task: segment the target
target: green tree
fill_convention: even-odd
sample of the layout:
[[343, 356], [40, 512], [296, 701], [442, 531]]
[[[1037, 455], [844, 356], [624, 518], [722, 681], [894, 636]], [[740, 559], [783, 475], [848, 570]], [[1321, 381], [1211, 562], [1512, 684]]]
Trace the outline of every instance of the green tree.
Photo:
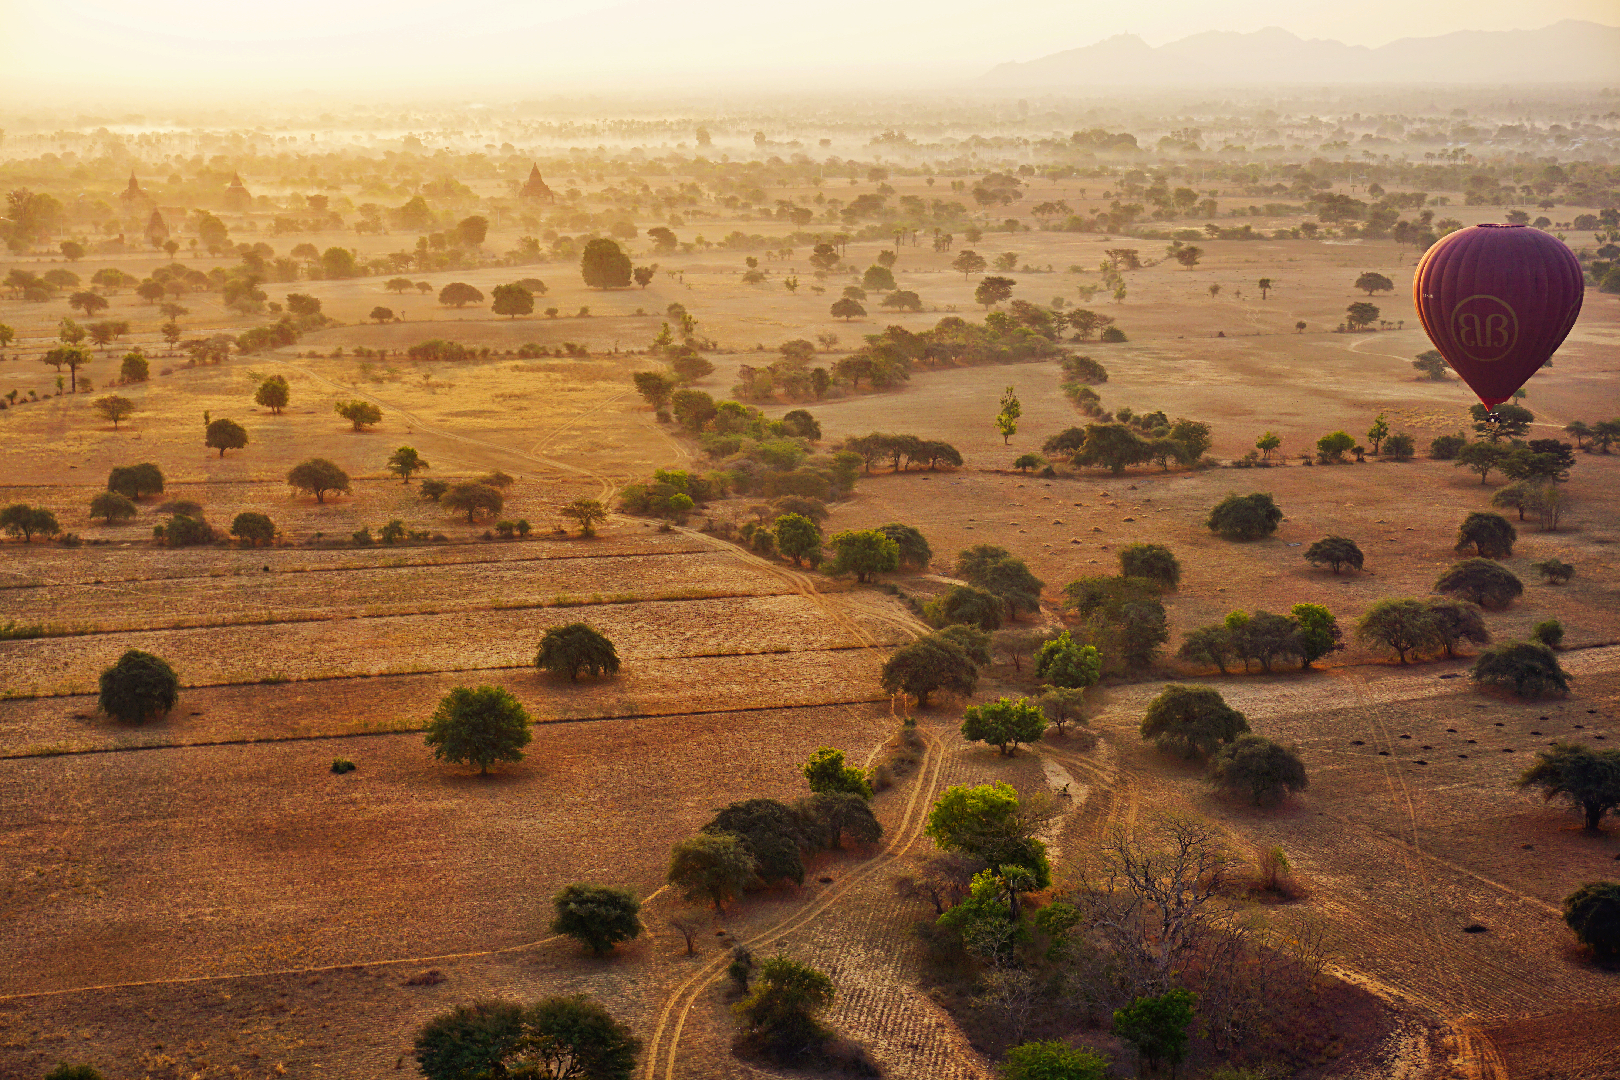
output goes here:
[[1234, 493], [1227, 496], [1210, 511], [1206, 524], [1210, 530], [1228, 539], [1251, 540], [1274, 533], [1283, 518], [1283, 513], [1269, 493], [1253, 493], [1241, 497]]
[[1388, 277], [1374, 272], [1363, 272], [1356, 281], [1355, 288], [1365, 291], [1369, 297], [1376, 292], [1386, 292], [1393, 291], [1395, 285]]
[[147, 382], [150, 377], [150, 367], [147, 358], [137, 349], [125, 355], [121, 361], [119, 377], [122, 382], [127, 383]]
[[[974, 585], [997, 596], [1005, 603], [1008, 612], [1014, 619], [1019, 611], [1039, 612], [1040, 606], [1040, 595], [1045, 583], [1033, 575], [1024, 562], [1005, 553], [1003, 549], [981, 545], [963, 552], [958, 565], [958, 573]], [[988, 549], [1002, 553], [998, 557], [981, 559], [971, 557], [974, 552]]]
[[970, 707], [965, 710], [961, 733], [966, 740], [985, 743], [996, 746], [1002, 756], [1013, 756], [1020, 743], [1033, 743], [1039, 740], [1047, 727], [1047, 720], [1039, 707], [1024, 698], [1014, 700], [1003, 697], [996, 701]]
[[1006, 604], [1001, 598], [987, 591], [963, 584], [951, 588], [934, 600], [924, 605], [924, 614], [934, 625], [971, 625], [983, 631], [995, 631], [1001, 627], [1006, 610]]
[[1552, 649], [1545, 645], [1533, 642], [1506, 642], [1489, 647], [1481, 652], [1470, 669], [1470, 677], [1479, 683], [1510, 687], [1519, 697], [1535, 698], [1568, 693], [1570, 676], [1561, 668]]
[[875, 574], [897, 570], [899, 561], [899, 549], [897, 543], [877, 530], [848, 530], [834, 535], [828, 542], [834, 553], [834, 558], [829, 571], [836, 576], [852, 572], [861, 584], [870, 581]]
[[542, 638], [535, 662], [536, 666], [555, 675], [567, 674], [571, 682], [577, 681], [580, 672], [584, 671], [594, 678], [607, 674], [618, 674], [621, 664], [613, 643], [604, 635], [582, 621], [548, 629]]
[[1482, 485], [1486, 483], [1489, 473], [1494, 470], [1500, 470], [1510, 452], [1492, 442], [1481, 441], [1464, 445], [1456, 452], [1456, 467], [1465, 468], [1480, 474]]
[[872, 265], [864, 273], [862, 279], [862, 288], [872, 292], [888, 292], [898, 289], [893, 273], [889, 268], [879, 265]]
[[1262, 459], [1269, 462], [1272, 454], [1280, 447], [1282, 439], [1274, 432], [1267, 431], [1258, 438], [1255, 445], [1261, 451]]
[[1038, 678], [1051, 686], [1068, 689], [1083, 689], [1096, 684], [1101, 674], [1101, 656], [1095, 647], [1074, 642], [1068, 630], [1064, 630], [1054, 639], [1043, 644], [1036, 653], [1035, 670]]
[[1226, 705], [1220, 694], [1213, 688], [1172, 684], [1150, 703], [1140, 727], [1142, 738], [1155, 740], [1161, 750], [1178, 753], [1189, 759], [1214, 754], [1221, 744], [1229, 743], [1250, 729], [1244, 715]]
[[1087, 424], [1085, 443], [1071, 461], [1076, 467], [1105, 466], [1115, 475], [1122, 475], [1128, 466], [1149, 460], [1152, 452], [1151, 444], [1125, 424], [1117, 423]]
[[940, 690], [966, 695], [972, 693], [977, 684], [978, 672], [976, 665], [961, 646], [935, 633], [896, 650], [883, 665], [880, 683], [884, 692], [892, 695], [904, 692], [915, 698], [920, 706], [926, 706], [931, 693]]
[[324, 495], [329, 492], [349, 493], [350, 489], [350, 480], [347, 473], [326, 458], [312, 458], [294, 467], [288, 474], [288, 485], [316, 496], [318, 503], [324, 503]]
[[560, 512], [574, 522], [579, 529], [581, 536], [590, 537], [595, 535], [595, 526], [605, 522], [608, 517], [607, 508], [598, 500], [581, 497], [563, 507]]
[[1305, 553], [1304, 558], [1314, 566], [1328, 565], [1336, 576], [1340, 572], [1341, 566], [1350, 566], [1357, 570], [1362, 570], [1364, 563], [1364, 557], [1358, 545], [1352, 540], [1337, 536], [1329, 536], [1312, 543]]
[[1227, 666], [1238, 654], [1231, 629], [1222, 623], [1194, 629], [1187, 634], [1177, 654], [1179, 658], [1197, 663], [1214, 664], [1222, 675], [1228, 674]]
[[847, 323], [850, 319], [867, 316], [866, 310], [858, 301], [848, 297], [843, 297], [833, 302], [830, 309], [830, 314], [834, 317], [844, 319]]
[[726, 903], [740, 894], [756, 875], [757, 863], [738, 837], [730, 834], [702, 833], [674, 845], [666, 875], [666, 881], [690, 902], [711, 901], [717, 911], [724, 911]]
[[985, 276], [975, 288], [974, 300], [988, 309], [1009, 299], [1016, 284], [1013, 279], [999, 276]]
[[1181, 569], [1179, 563], [1169, 548], [1163, 545], [1150, 543], [1133, 543], [1122, 549], [1119, 556], [1122, 576], [1155, 581], [1165, 588], [1174, 590], [1179, 584]]
[[1376, 603], [1365, 612], [1356, 625], [1355, 638], [1365, 644], [1379, 644], [1395, 650], [1402, 665], [1408, 664], [1408, 653], [1423, 651], [1441, 644], [1441, 639], [1434, 615], [1423, 602], [1413, 599], [1385, 599]]
[[1517, 782], [1519, 787], [1540, 789], [1545, 799], [1564, 798], [1582, 814], [1585, 828], [1595, 831], [1600, 829], [1602, 818], [1620, 807], [1620, 750], [1595, 751], [1583, 744], [1555, 743], [1551, 750], [1538, 751], [1535, 763], [1522, 774]]
[[476, 1078], [509, 1076], [506, 1065], [524, 1036], [524, 1010], [520, 1004], [500, 1001], [479, 1001], [456, 1007], [452, 1012], [435, 1017], [419, 1030], [414, 1043], [414, 1056], [424, 1076], [431, 1080], [472, 1080]]
[[1325, 464], [1343, 463], [1345, 453], [1351, 451], [1356, 444], [1352, 436], [1341, 430], [1327, 434], [1317, 440], [1318, 461]]
[[405, 484], [409, 484], [412, 474], [432, 468], [430, 464], [423, 459], [413, 447], [401, 446], [389, 458], [387, 463], [390, 471], [400, 476]]
[[1380, 412], [1367, 433], [1367, 438], [1372, 444], [1372, 452], [1374, 456], [1378, 456], [1381, 444], [1390, 434], [1390, 429], [1384, 415]]
[[1475, 557], [1456, 563], [1445, 571], [1433, 586], [1435, 592], [1464, 599], [1488, 608], [1504, 608], [1523, 592], [1523, 585], [1513, 573], [1491, 560]]
[[1439, 351], [1430, 349], [1420, 354], [1412, 361], [1412, 366], [1420, 372], [1427, 379], [1431, 381], [1446, 381], [1449, 367], [1443, 356]]
[[1033, 453], [1026, 453], [1016, 458], [1013, 463], [1013, 467], [1021, 472], [1027, 472], [1032, 469], [1041, 469], [1047, 466], [1047, 462], [1041, 455]]
[[975, 274], [983, 273], [988, 264], [984, 257], [969, 249], [962, 249], [951, 263], [952, 269], [963, 273], [965, 279]]
[[256, 391], [254, 399], [256, 404], [270, 409], [273, 415], [279, 415], [288, 405], [290, 398], [290, 388], [286, 379], [279, 375], [273, 375], [262, 381]]
[[395, 312], [391, 308], [382, 305], [378, 305], [373, 307], [367, 317], [375, 321], [380, 325], [391, 322], [395, 319]]
[[639, 917], [640, 903], [630, 890], [585, 883], [575, 883], [566, 886], [553, 896], [555, 917], [550, 927], [550, 933], [569, 936], [590, 948], [595, 955], [604, 955], [620, 942], [632, 940], [640, 935], [642, 927]]
[[275, 535], [275, 528], [271, 519], [263, 513], [249, 511], [237, 514], [233, 520], [229, 532], [240, 540], [251, 546], [273, 543]]
[[1598, 957], [1608, 960], [1620, 955], [1620, 883], [1596, 881], [1585, 883], [1566, 897], [1563, 908], [1565, 921], [1581, 944], [1592, 949]]
[[1532, 568], [1542, 575], [1546, 583], [1550, 585], [1557, 585], [1566, 583], [1575, 574], [1575, 567], [1571, 564], [1550, 556], [1549, 558], [1532, 564]]
[[503, 687], [481, 686], [477, 688], [455, 687], [441, 700], [429, 723], [425, 740], [438, 760], [477, 765], [481, 774], [487, 774], [491, 765], [499, 761], [517, 762], [523, 759], [522, 747], [531, 741], [530, 718], [518, 699]]
[[1000, 409], [995, 422], [1006, 443], [1017, 430], [1017, 422], [1021, 415], [1021, 404], [1016, 395], [1014, 386], [1010, 385], [1005, 388], [1000, 400]]
[[1347, 306], [1346, 313], [1346, 324], [1352, 330], [1358, 329], [1371, 325], [1380, 318], [1381, 313], [1379, 307], [1367, 302], [1356, 302]]
[[135, 403], [130, 399], [115, 395], [109, 395], [97, 399], [93, 404], [97, 411], [106, 419], [112, 422], [116, 431], [121, 420], [129, 417], [135, 410]]
[[915, 570], [925, 570], [930, 564], [932, 557], [932, 551], [927, 541], [917, 529], [911, 526], [898, 523], [890, 523], [877, 527], [876, 531], [893, 541], [897, 546], [899, 567]]
[[1033, 888], [1045, 888], [1050, 882], [1050, 866], [1043, 843], [1034, 836], [1046, 819], [1020, 804], [1016, 791], [1008, 784], [994, 783], [974, 786], [960, 785], [949, 787], [938, 798], [930, 810], [924, 831], [942, 850], [960, 852], [977, 858], [997, 868], [1016, 865], [1030, 874]]
[[1008, 1049], [999, 1069], [1003, 1080], [1107, 1080], [1109, 1061], [1089, 1051], [1076, 1049], [1061, 1040], [1025, 1043]]
[[1457, 645], [1465, 640], [1478, 644], [1487, 644], [1491, 639], [1478, 606], [1467, 601], [1438, 598], [1431, 598], [1427, 603], [1428, 610], [1434, 621], [1435, 634], [1447, 657], [1455, 657]]
[[474, 1075], [499, 1075], [550, 1080], [630, 1080], [636, 1074], [636, 1060], [640, 1047], [629, 1026], [616, 1021], [601, 1005], [582, 995], [548, 997], [524, 1011], [522, 1031], [506, 1072]]
[[633, 270], [631, 261], [614, 240], [603, 238], [597, 238], [589, 241], [585, 246], [581, 260], [581, 273], [585, 284], [589, 287], [599, 289], [628, 288], [632, 282]]
[[813, 521], [797, 513], [787, 513], [776, 518], [773, 528], [778, 548], [782, 554], [792, 559], [795, 566], [801, 565], [805, 559], [810, 559], [813, 565], [819, 562], [822, 548], [822, 536], [820, 530]]
[[504, 497], [499, 490], [489, 484], [477, 482], [462, 482], [454, 485], [441, 496], [440, 503], [454, 512], [465, 513], [469, 524], [474, 523], [477, 516], [481, 514], [493, 519], [498, 517], [504, 505]]
[[1196, 994], [1181, 988], [1173, 988], [1156, 997], [1140, 997], [1124, 1008], [1115, 1011], [1113, 1018], [1114, 1033], [1123, 1041], [1133, 1044], [1144, 1066], [1155, 1072], [1161, 1060], [1170, 1062], [1173, 1074], [1186, 1055], [1188, 1046], [1188, 1030], [1194, 1018], [1194, 1008], [1198, 999]]
[[60, 532], [60, 526], [53, 512], [46, 507], [34, 507], [19, 503], [10, 505], [0, 511], [0, 528], [13, 537], [21, 537], [25, 543], [30, 543], [35, 533], [48, 537]]
[[222, 459], [227, 449], [239, 449], [248, 445], [249, 439], [246, 431], [241, 425], [230, 419], [222, 418], [209, 422], [206, 429], [205, 446], [219, 450], [219, 454]]
[[834, 984], [827, 976], [808, 965], [779, 954], [763, 962], [750, 995], [734, 1007], [752, 1034], [776, 1054], [797, 1056], [824, 1041], [829, 1035], [817, 1017], [833, 1004], [835, 993]]
[[180, 687], [178, 677], [172, 667], [159, 656], [131, 648], [125, 652], [116, 663], [102, 672], [99, 681], [99, 708], [110, 717], [125, 723], [141, 723], [148, 719], [165, 715], [173, 709], [177, 701]]
[[1385, 448], [1393, 459], [1397, 462], [1405, 462], [1411, 460], [1416, 452], [1416, 442], [1411, 434], [1403, 432], [1398, 432], [1388, 437]]
[[513, 318], [519, 315], [530, 315], [534, 309], [534, 296], [528, 289], [519, 284], [496, 285], [492, 294], [492, 312], [499, 315], [506, 315]]
[[[661, 414], [667, 412], [671, 401], [671, 396], [680, 383], [676, 378], [666, 373], [649, 371], [633, 373], [633, 381], [637, 390], [648, 404]], [[667, 420], [667, 416], [661, 418]]]
[[43, 363], [49, 364], [59, 371], [66, 366], [70, 373], [70, 393], [77, 393], [76, 373], [78, 369], [92, 361], [92, 355], [83, 347], [73, 344], [68, 344], [51, 349], [41, 358]]
[[1471, 512], [1460, 525], [1454, 549], [1460, 553], [1471, 546], [1475, 548], [1477, 556], [1489, 559], [1511, 557], [1517, 531], [1506, 518], [1498, 514], [1486, 512]]
[[134, 502], [125, 496], [116, 492], [108, 491], [96, 494], [91, 501], [89, 517], [93, 518], [102, 517], [108, 524], [112, 524], [133, 519], [137, 513], [137, 508]]
[[143, 463], [138, 465], [114, 467], [110, 472], [107, 486], [108, 490], [117, 492], [134, 501], [139, 501], [145, 494], [161, 494], [164, 489], [164, 477], [157, 465], [150, 463]]
[[843, 792], [818, 792], [793, 804], [795, 812], [812, 821], [825, 832], [829, 849], [840, 849], [845, 834], [858, 843], [875, 843], [882, 836], [882, 828], [864, 797], [857, 793], [847, 791]]
[[1562, 622], [1555, 618], [1551, 618], [1537, 623], [1531, 631], [1530, 638], [1532, 643], [1543, 645], [1555, 651], [1561, 647], [1565, 632]]
[[378, 406], [368, 401], [355, 399], [336, 403], [333, 408], [337, 414], [350, 421], [355, 432], [364, 432], [367, 427], [379, 423], [383, 414]]
[[445, 306], [453, 306], [459, 309], [464, 307], [468, 304], [479, 304], [483, 302], [484, 296], [481, 291], [469, 284], [462, 282], [453, 282], [446, 285], [438, 294], [438, 302]]
[[1522, 406], [1509, 402], [1500, 404], [1493, 410], [1488, 410], [1481, 403], [1470, 407], [1470, 415], [1474, 422], [1475, 431], [1481, 438], [1493, 443], [1503, 439], [1519, 439], [1528, 435], [1530, 424], [1536, 419], [1530, 410]]
[[873, 795], [873, 789], [864, 771], [858, 768], [846, 765], [844, 751], [829, 747], [820, 747], [803, 766], [803, 772], [813, 793], [848, 793], [857, 795], [864, 799], [870, 799]]
[[1326, 606], [1301, 602], [1291, 608], [1290, 614], [1297, 627], [1297, 642], [1301, 652], [1303, 667], [1308, 667], [1316, 660], [1344, 647], [1341, 643], [1342, 633], [1331, 611]]
[[1308, 783], [1304, 765], [1294, 751], [1260, 735], [1250, 733], [1238, 736], [1236, 740], [1220, 749], [1211, 766], [1211, 781], [1218, 789], [1231, 793], [1247, 793], [1257, 807], [1278, 800], [1286, 794], [1304, 790]]

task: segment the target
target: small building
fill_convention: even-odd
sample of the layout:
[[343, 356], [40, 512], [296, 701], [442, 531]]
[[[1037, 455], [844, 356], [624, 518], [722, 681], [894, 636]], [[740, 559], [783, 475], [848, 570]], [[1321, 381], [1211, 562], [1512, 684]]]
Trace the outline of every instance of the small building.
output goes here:
[[555, 202], [555, 194], [543, 180], [536, 164], [532, 164], [530, 175], [519, 193], [520, 197], [529, 198], [539, 198], [551, 202]]
[[142, 214], [146, 208], [154, 205], [154, 201], [141, 187], [133, 171], [126, 188], [118, 197], [125, 215], [132, 217]]

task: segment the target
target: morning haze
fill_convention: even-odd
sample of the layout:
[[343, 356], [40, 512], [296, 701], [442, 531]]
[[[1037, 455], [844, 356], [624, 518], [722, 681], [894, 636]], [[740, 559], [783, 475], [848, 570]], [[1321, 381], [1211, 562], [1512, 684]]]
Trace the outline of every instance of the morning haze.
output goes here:
[[286, 2], [274, 8], [89, 0], [6, 12], [0, 78], [0, 1078], [883, 1078], [967, 1080], [1608, 1078], [1620, 1071], [1620, 568], [1620, 35], [1610, 3], [1297, 5], [851, 4]]

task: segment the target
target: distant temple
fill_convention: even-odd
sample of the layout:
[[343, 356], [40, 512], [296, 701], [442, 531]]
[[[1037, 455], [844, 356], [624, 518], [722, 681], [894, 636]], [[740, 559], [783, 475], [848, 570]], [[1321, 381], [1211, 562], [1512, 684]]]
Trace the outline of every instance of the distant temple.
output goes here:
[[120, 193], [119, 197], [127, 214], [131, 213], [154, 202], [140, 186], [135, 174], [132, 172], [128, 185], [124, 191]]
[[245, 187], [238, 173], [234, 173], [224, 196], [224, 208], [230, 212], [249, 212], [252, 207], [252, 197]]
[[543, 198], [549, 201], [555, 201], [554, 191], [544, 182], [536, 164], [532, 165], [530, 174], [527, 181], [519, 193], [521, 197]]

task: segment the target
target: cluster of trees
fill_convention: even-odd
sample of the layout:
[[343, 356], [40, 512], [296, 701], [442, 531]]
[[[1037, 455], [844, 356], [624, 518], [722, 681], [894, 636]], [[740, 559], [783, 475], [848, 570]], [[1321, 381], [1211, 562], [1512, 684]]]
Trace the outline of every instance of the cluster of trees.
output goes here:
[[1250, 732], [1245, 715], [1229, 706], [1213, 688], [1175, 684], [1168, 687], [1150, 703], [1139, 728], [1143, 739], [1153, 739], [1160, 750], [1189, 759], [1211, 759], [1210, 779], [1219, 789], [1249, 795], [1257, 806], [1308, 787], [1305, 770], [1295, 751]]
[[1087, 387], [1080, 387], [1078, 403], [1083, 411], [1095, 411], [1098, 422], [1068, 429], [1047, 439], [1042, 448], [1046, 454], [1070, 454], [1070, 464], [1076, 467], [1106, 467], [1116, 476], [1124, 473], [1127, 467], [1152, 461], [1167, 471], [1172, 463], [1191, 466], [1201, 461], [1213, 441], [1208, 423], [1184, 418], [1171, 419], [1162, 411], [1137, 413], [1125, 406], [1111, 414], [1102, 411], [1095, 394]]
[[1274, 665], [1289, 660], [1298, 660], [1302, 668], [1309, 668], [1312, 662], [1342, 648], [1342, 634], [1332, 613], [1322, 605], [1301, 603], [1293, 606], [1288, 616], [1261, 611], [1252, 613], [1233, 611], [1220, 623], [1198, 628], [1188, 633], [1178, 653], [1181, 659], [1204, 664], [1213, 664], [1223, 675], [1228, 673], [1228, 665], [1240, 660], [1246, 673], [1253, 662], [1259, 665], [1261, 671], [1270, 673]]
[[847, 438], [839, 447], [840, 452], [856, 455], [860, 466], [870, 476], [874, 465], [887, 460], [894, 472], [907, 471], [914, 465], [926, 465], [930, 471], [936, 471], [941, 464], [955, 469], [963, 464], [962, 456], [951, 444], [938, 440], [925, 440], [913, 435], [874, 432], [867, 435]]
[[1109, 671], [1118, 671], [1149, 666], [1169, 639], [1168, 623], [1161, 593], [1176, 587], [1180, 577], [1179, 563], [1167, 547], [1153, 544], [1132, 544], [1120, 552], [1121, 574], [1080, 578], [1064, 586], [1064, 608], [1079, 621], [1079, 630], [1086, 643], [1096, 647]]
[[1370, 451], [1342, 429], [1325, 435], [1316, 442], [1318, 463], [1324, 465], [1345, 464], [1345, 453], [1353, 453], [1358, 462], [1364, 461], [1368, 453], [1375, 457], [1386, 455], [1398, 462], [1409, 461], [1416, 454], [1416, 441], [1409, 433], [1399, 432], [1392, 433], [1384, 415], [1380, 413], [1367, 433], [1367, 439], [1372, 445]]
[[550, 997], [528, 1006], [504, 1000], [480, 1000], [456, 1008], [429, 1021], [417, 1033], [413, 1051], [418, 1066], [427, 1080], [470, 1080], [481, 1077], [587, 1078], [591, 1080], [632, 1080], [641, 1044], [628, 1025], [617, 1021], [602, 1006], [584, 995]]

